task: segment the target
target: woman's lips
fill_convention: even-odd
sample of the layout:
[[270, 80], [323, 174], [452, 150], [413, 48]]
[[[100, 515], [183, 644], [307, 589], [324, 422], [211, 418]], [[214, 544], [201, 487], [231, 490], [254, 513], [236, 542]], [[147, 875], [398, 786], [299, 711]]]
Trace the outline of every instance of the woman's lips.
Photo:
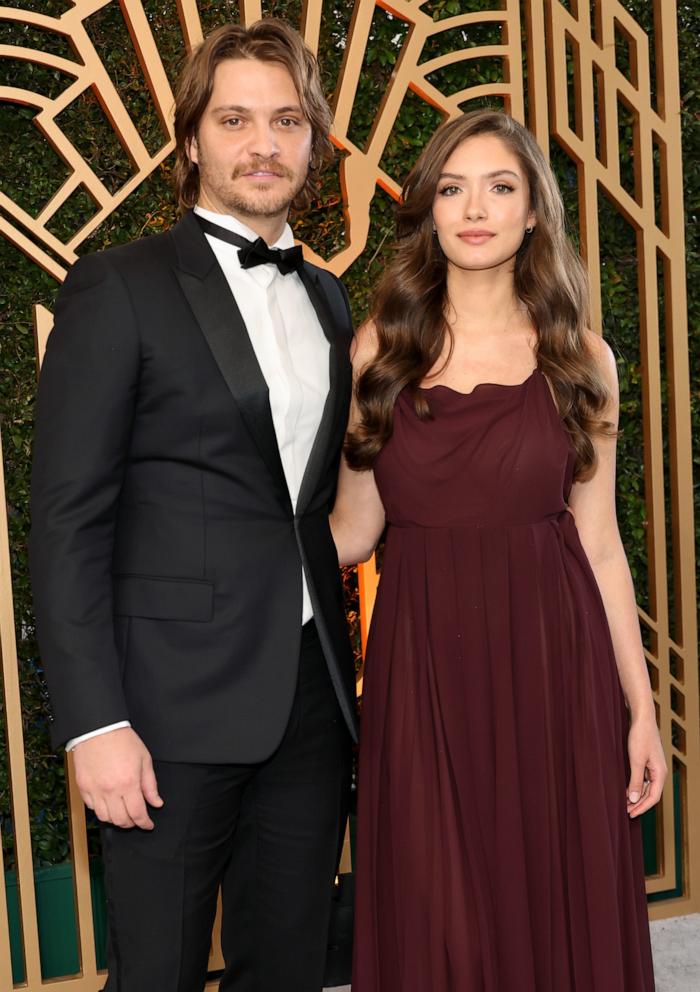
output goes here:
[[473, 231], [464, 231], [459, 233], [458, 237], [462, 240], [470, 244], [477, 245], [483, 244], [490, 240], [494, 236], [493, 232], [481, 230], [477, 230]]

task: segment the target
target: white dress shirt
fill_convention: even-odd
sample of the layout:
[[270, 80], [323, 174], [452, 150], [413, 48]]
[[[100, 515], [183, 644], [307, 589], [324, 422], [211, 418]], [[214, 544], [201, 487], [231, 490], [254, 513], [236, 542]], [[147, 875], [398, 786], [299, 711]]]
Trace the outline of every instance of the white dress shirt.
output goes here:
[[[302, 479], [321, 419], [329, 387], [329, 345], [298, 273], [294, 272], [282, 275], [274, 264], [263, 264], [244, 270], [240, 265], [236, 246], [206, 234], [207, 239], [219, 263], [238, 305], [269, 392], [269, 402], [283, 469], [292, 505], [295, 510]], [[195, 213], [254, 242], [259, 235], [232, 217], [196, 207]], [[127, 720], [89, 732], [67, 742], [66, 750], [91, 737], [131, 725]], [[300, 623], [306, 623], [313, 615], [306, 579], [302, 569], [302, 612]], [[282, 235], [271, 247], [285, 249], [294, 245], [292, 229], [286, 224]]]

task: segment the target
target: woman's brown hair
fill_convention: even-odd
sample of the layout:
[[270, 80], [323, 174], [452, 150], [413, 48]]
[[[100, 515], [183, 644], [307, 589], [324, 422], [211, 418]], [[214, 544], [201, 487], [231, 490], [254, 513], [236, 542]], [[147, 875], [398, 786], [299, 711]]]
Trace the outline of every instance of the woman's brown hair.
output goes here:
[[447, 338], [450, 353], [453, 335], [445, 318], [447, 261], [433, 230], [432, 207], [440, 175], [448, 158], [464, 140], [482, 134], [498, 136], [516, 156], [526, 176], [536, 224], [531, 234], [526, 234], [514, 260], [514, 285], [516, 296], [523, 302], [537, 334], [536, 354], [538, 366], [551, 384], [561, 418], [571, 437], [577, 453], [575, 475], [578, 480], [591, 474], [595, 465], [594, 436], [611, 430], [602, 417], [610, 396], [584, 337], [588, 319], [588, 290], [586, 272], [567, 235], [563, 200], [550, 167], [531, 133], [502, 111], [478, 110], [439, 126], [406, 179], [397, 213], [397, 250], [377, 289], [372, 310], [377, 339], [377, 355], [358, 377], [356, 395], [360, 416], [359, 424], [347, 437], [346, 454], [349, 465], [356, 470], [369, 469], [392, 433], [394, 407], [401, 390], [410, 390], [418, 417], [430, 417], [429, 400], [418, 388], [442, 356]]
[[189, 159], [189, 146], [197, 131], [212, 92], [216, 68], [223, 61], [229, 59], [254, 59], [281, 65], [289, 72], [297, 92], [302, 110], [311, 127], [312, 139], [309, 173], [305, 184], [292, 205], [297, 210], [307, 206], [317, 189], [318, 173], [325, 164], [333, 159], [333, 147], [329, 138], [332, 114], [323, 94], [316, 59], [299, 34], [282, 19], [268, 17], [247, 27], [236, 24], [225, 25], [212, 32], [190, 55], [179, 77], [175, 105], [176, 159], [172, 176], [181, 211], [192, 208], [196, 204], [199, 193], [199, 173], [197, 165]]

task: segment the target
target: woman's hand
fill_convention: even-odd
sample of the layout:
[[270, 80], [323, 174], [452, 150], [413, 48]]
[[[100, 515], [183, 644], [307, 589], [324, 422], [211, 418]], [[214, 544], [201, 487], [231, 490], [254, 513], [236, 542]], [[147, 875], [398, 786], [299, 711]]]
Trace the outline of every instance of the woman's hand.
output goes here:
[[627, 794], [627, 811], [631, 818], [636, 818], [654, 806], [660, 799], [667, 773], [667, 765], [658, 729], [654, 716], [649, 716], [632, 720], [628, 738], [628, 749], [631, 771]]

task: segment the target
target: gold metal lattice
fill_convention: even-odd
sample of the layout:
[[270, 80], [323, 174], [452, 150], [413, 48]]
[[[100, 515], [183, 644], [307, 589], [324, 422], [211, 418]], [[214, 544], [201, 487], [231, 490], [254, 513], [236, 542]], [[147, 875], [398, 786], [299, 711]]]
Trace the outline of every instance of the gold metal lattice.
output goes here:
[[[693, 547], [692, 466], [690, 422], [690, 386], [687, 337], [682, 170], [679, 123], [678, 50], [675, 3], [654, 2], [656, 73], [652, 78], [649, 37], [617, 0], [592, 4], [580, 2], [567, 11], [559, 1], [545, 4], [546, 24], [530, 42], [547, 50], [549, 115], [540, 115], [538, 139], [544, 140], [544, 119], [550, 120], [551, 134], [578, 166], [581, 245], [590, 271], [593, 318], [596, 329], [601, 327], [601, 250], [598, 221], [598, 195], [603, 193], [636, 233], [645, 450], [645, 477], [648, 526], [649, 601], [639, 615], [649, 643], [646, 653], [656, 693], [657, 711], [664, 743], [678, 781], [682, 799], [682, 850], [674, 846], [674, 788], [666, 789], [659, 818], [660, 873], [647, 881], [649, 893], [674, 889], [677, 857], [684, 858], [684, 893], [677, 902], [687, 908], [700, 908], [700, 821], [688, 813], [700, 809], [700, 753], [698, 739], [697, 633], [695, 615], [695, 565]], [[634, 174], [631, 186], [621, 177], [619, 139], [621, 117], [632, 121]], [[629, 50], [629, 76], [622, 72], [615, 61], [618, 42]], [[567, 48], [573, 55], [573, 102], [567, 80]], [[653, 916], [667, 915], [675, 909], [657, 902], [652, 909]], [[664, 471], [670, 478], [669, 497], [664, 492]], [[676, 596], [673, 616], [669, 612], [669, 594]], [[656, 86], [655, 107], [651, 87]]]
[[[343, 153], [341, 177], [346, 227], [345, 247], [329, 259], [308, 255], [340, 275], [364, 252], [369, 234], [371, 203], [378, 186], [396, 197], [399, 185], [380, 164], [404, 100], [409, 91], [446, 117], [457, 116], [467, 101], [489, 96], [529, 125], [547, 154], [552, 140], [578, 168], [581, 246], [590, 270], [594, 328], [601, 330], [601, 258], [598, 219], [601, 192], [636, 233], [638, 258], [648, 530], [649, 596], [641, 613], [662, 735], [680, 782], [682, 848], [674, 846], [675, 814], [672, 789], [667, 790], [659, 814], [660, 872], [647, 883], [651, 893], [674, 889], [677, 857], [682, 858], [683, 894], [652, 907], [655, 917], [700, 909], [700, 819], [688, 813], [700, 808], [700, 762], [689, 399], [676, 12], [674, 0], [654, 0], [656, 75], [652, 78], [648, 36], [617, 0], [503, 0], [485, 11], [465, 0], [460, 13], [435, 21], [424, 2], [355, 0], [335, 100], [334, 140]], [[12, 7], [0, 7], [0, 23], [24, 24], [65, 38], [73, 55], [69, 58], [15, 45], [0, 44], [0, 57], [41, 65], [67, 77], [70, 83], [54, 98], [11, 86], [0, 87], [0, 100], [35, 108], [34, 125], [67, 166], [68, 178], [34, 216], [0, 190], [0, 233], [60, 283], [80, 246], [172, 151], [172, 89], [142, 0], [120, 0], [120, 7], [162, 128], [162, 143], [149, 152], [86, 29], [86, 19], [117, 0], [76, 0], [62, 16], [52, 17]], [[28, 992], [47, 987], [41, 976], [6, 516], [0, 511], [0, 638], [26, 978]], [[131, 163], [131, 177], [117, 190], [111, 192], [60, 127], [59, 116], [85, 92], [93, 92]], [[361, 148], [351, 140], [352, 120], [373, 20], [378, 7], [409, 27], [367, 141]], [[96, 969], [84, 812], [69, 765], [69, 801], [81, 967], [79, 974], [61, 980], [65, 992], [95, 992], [105, 979]], [[465, 68], [476, 57], [498, 61], [500, 80], [446, 95], [435, 85], [434, 73], [451, 65]], [[500, 30], [500, 43], [464, 48], [421, 62], [428, 43], [443, 32], [492, 25]], [[86, 192], [97, 208], [88, 222], [63, 240], [50, 230], [51, 221], [77, 190]], [[328, 0], [305, 0], [299, 25], [310, 47], [317, 51]], [[196, 0], [177, 0], [177, 10], [184, 51], [202, 39], [202, 29]], [[619, 170], [619, 115], [632, 119], [635, 170], [632, 187]], [[0, 989], [12, 989], [7, 901], [0, 888]], [[363, 641], [378, 583], [374, 562], [359, 568]], [[51, 327], [51, 313], [39, 306], [35, 312], [38, 361]], [[262, 0], [240, 0], [240, 21], [250, 24], [263, 14]], [[629, 52], [629, 73], [616, 63], [616, 45], [621, 38]], [[669, 577], [672, 572], [674, 611], [669, 613]], [[664, 473], [670, 477], [669, 496], [664, 492]], [[211, 964], [221, 964], [217, 950]]]

